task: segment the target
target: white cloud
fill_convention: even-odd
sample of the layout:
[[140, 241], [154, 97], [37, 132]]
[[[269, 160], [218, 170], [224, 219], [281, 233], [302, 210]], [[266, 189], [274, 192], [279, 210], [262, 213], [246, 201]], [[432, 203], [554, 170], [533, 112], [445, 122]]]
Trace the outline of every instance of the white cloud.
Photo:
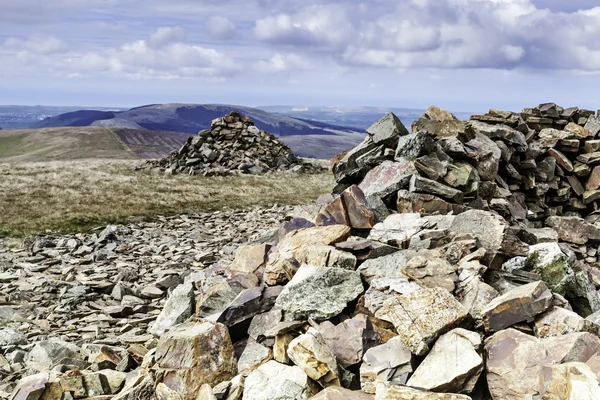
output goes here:
[[172, 43], [182, 42], [185, 38], [184, 32], [182, 28], [175, 26], [177, 27], [162, 27], [158, 28], [155, 32], [150, 35], [148, 42], [150, 46], [158, 48]]
[[33, 40], [21, 41], [14, 39], [6, 40], [0, 51], [12, 54], [15, 63], [14, 68], [20, 67], [31, 70], [39, 68], [58, 74], [84, 74], [91, 75], [98, 74], [121, 75], [142, 78], [224, 77], [233, 75], [241, 69], [232, 58], [218, 50], [181, 42], [184, 32], [179, 28], [160, 28], [150, 36], [148, 40], [139, 40], [127, 43], [117, 48], [113, 48], [98, 52], [79, 52], [71, 51], [58, 54], [58, 50], [64, 47], [61, 42], [54, 39], [43, 43]]
[[206, 25], [206, 29], [208, 33], [212, 38], [222, 40], [228, 40], [234, 38], [236, 35], [236, 28], [233, 22], [231, 22], [228, 18], [220, 16], [213, 16], [207, 21]]
[[275, 73], [293, 70], [302, 70], [311, 68], [310, 63], [301, 56], [294, 54], [283, 55], [279, 53], [275, 53], [269, 60], [261, 60], [254, 64], [254, 68], [257, 72], [265, 74]]
[[6, 50], [11, 50], [19, 52], [26, 51], [34, 54], [47, 55], [65, 52], [67, 49], [67, 44], [58, 38], [52, 37], [36, 37], [38, 36], [27, 39], [22, 39], [10, 37], [5, 40], [2, 47]]

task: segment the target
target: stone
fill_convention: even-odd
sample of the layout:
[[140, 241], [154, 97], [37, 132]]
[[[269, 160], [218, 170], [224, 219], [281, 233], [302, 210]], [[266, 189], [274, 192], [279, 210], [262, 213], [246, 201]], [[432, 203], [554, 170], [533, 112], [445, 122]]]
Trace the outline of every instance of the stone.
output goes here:
[[590, 174], [586, 183], [585, 190], [588, 191], [594, 191], [599, 189], [600, 187], [600, 166], [595, 166]]
[[157, 319], [150, 330], [152, 334], [159, 336], [175, 325], [176, 325], [185, 321], [193, 315], [196, 307], [195, 303], [194, 286], [190, 283], [186, 283], [178, 286], [174, 289]]
[[397, 194], [397, 204], [396, 208], [399, 213], [418, 213], [422, 215], [441, 214], [459, 214], [468, 210], [468, 206], [450, 203], [434, 195], [421, 193], [413, 193], [406, 190], [400, 190]]
[[368, 317], [364, 314], [359, 314], [351, 318], [346, 320], [335, 325], [329, 321], [325, 321], [320, 324], [318, 329], [321, 335], [335, 354], [337, 363], [344, 368], [348, 368], [361, 362], [364, 353], [367, 349], [379, 343], [379, 335], [375, 333], [374, 329]]
[[316, 223], [318, 226], [327, 225], [346, 225], [356, 229], [368, 229], [372, 228], [375, 222], [375, 214], [369, 207], [366, 199], [361, 189], [357, 185], [353, 185], [347, 189], [336, 199], [327, 205], [316, 217]]
[[304, 265], [298, 271], [292, 280], [286, 285], [276, 301], [276, 305], [284, 311], [284, 320], [302, 320], [307, 319], [324, 320], [339, 315], [349, 302], [354, 300], [362, 293], [364, 289], [358, 272], [335, 268], [319, 267]]
[[308, 377], [317, 382], [323, 387], [334, 386], [340, 386], [340, 379], [338, 367], [335, 354], [320, 333], [312, 327], [308, 329], [307, 333], [299, 336], [290, 342], [287, 353], [290, 360], [304, 371]]
[[596, 136], [600, 133], [600, 118], [594, 116], [590, 116], [587, 121], [584, 127], [587, 131], [589, 131], [591, 135], [595, 137]]
[[25, 377], [18, 382], [11, 396], [10, 400], [36, 400], [41, 399], [42, 396], [50, 379], [50, 374], [47, 370], [36, 374]]
[[425, 131], [421, 131], [410, 134], [399, 137], [395, 157], [396, 160], [414, 160], [419, 157], [429, 154], [435, 150], [435, 142], [431, 135]]
[[365, 292], [364, 299], [365, 306], [369, 311], [370, 313], [375, 314], [382, 308], [387, 300], [391, 298], [395, 298], [398, 294], [402, 295], [411, 293], [423, 289], [416, 283], [404, 276], [399, 277], [381, 278], [376, 278], [371, 281], [369, 289]]
[[591, 131], [573, 122], [569, 122], [564, 128], [564, 130], [572, 133], [578, 137], [576, 138], [583, 139], [589, 138], [595, 136]]
[[386, 277], [390, 278], [397, 277], [401, 277], [405, 276], [403, 270], [406, 266], [408, 262], [416, 253], [414, 250], [401, 250], [392, 254], [380, 257], [368, 259], [361, 264], [357, 269], [363, 279], [370, 284], [373, 279]]
[[487, 332], [496, 332], [523, 321], [533, 321], [534, 317], [549, 308], [552, 302], [552, 294], [543, 281], [536, 281], [513, 289], [502, 295], [492, 300], [481, 312], [484, 327]]
[[293, 267], [296, 265], [294, 261], [296, 256], [303, 251], [305, 247], [309, 247], [315, 245], [330, 245], [344, 241], [350, 236], [351, 229], [347, 226], [343, 225], [329, 225], [297, 230], [289, 233], [285, 237], [279, 244], [276, 251], [272, 252], [264, 272], [264, 280], [266, 284], [272, 286], [288, 282], [296, 272]]
[[366, 131], [374, 143], [387, 143], [391, 142], [394, 146], [396, 140], [401, 136], [409, 135], [409, 133], [400, 120], [395, 114], [390, 112], [370, 126]]
[[266, 336], [266, 332], [271, 328], [281, 321], [283, 315], [282, 310], [278, 309], [273, 309], [269, 311], [261, 314], [258, 314], [252, 318], [252, 320], [248, 329], [248, 333], [249, 337], [258, 342], [261, 342]]
[[227, 329], [223, 324], [206, 322], [189, 322], [177, 325], [161, 336], [156, 348], [155, 358], [157, 367], [164, 371], [163, 382], [166, 386], [180, 394], [184, 400], [194, 400], [198, 391], [203, 384], [213, 385], [233, 378], [236, 374], [237, 365], [234, 353], [234, 349]]
[[17, 329], [9, 328], [0, 328], [0, 347], [13, 346], [20, 345], [24, 345], [28, 344], [27, 337]]
[[600, 343], [598, 338], [588, 333], [572, 333], [561, 336], [539, 339], [513, 329], [508, 329], [497, 332], [485, 341], [486, 366], [486, 374], [488, 385], [492, 398], [505, 399], [510, 400], [515, 399], [532, 398], [540, 392], [540, 382], [543, 385], [550, 380], [548, 374], [543, 370], [544, 366], [551, 366], [576, 362], [582, 363], [588, 361], [594, 354]]
[[382, 308], [375, 313], [376, 317], [392, 323], [406, 347], [414, 354], [421, 356], [429, 352], [431, 344], [442, 334], [459, 325], [468, 315], [460, 303], [446, 290], [439, 288], [427, 288], [403, 295], [393, 297], [385, 301]]
[[483, 134], [477, 133], [474, 138], [465, 144], [465, 146], [468, 150], [469, 157], [478, 161], [476, 165], [478, 174], [482, 181], [493, 181], [498, 173], [501, 156], [501, 151], [494, 141], [493, 141]]
[[218, 322], [223, 323], [226, 327], [231, 327], [249, 320], [255, 316], [271, 309], [282, 290], [281, 286], [268, 287], [262, 286], [244, 289], [231, 303], [227, 308], [217, 315], [212, 316]]
[[463, 197], [463, 192], [445, 185], [426, 178], [421, 177], [416, 174], [411, 177], [409, 188], [409, 192], [417, 192], [435, 195], [458, 203], [462, 203]]
[[254, 273], [266, 265], [267, 258], [267, 254], [271, 246], [267, 244], [258, 244], [260, 245], [242, 246], [235, 250], [235, 257], [230, 267], [231, 270], [247, 273]]
[[374, 394], [376, 390], [377, 382], [388, 382], [395, 385], [404, 385], [413, 371], [412, 363], [413, 357], [410, 350], [406, 348], [399, 337], [394, 337], [385, 343], [367, 350], [363, 358], [363, 362], [360, 367], [360, 377], [361, 387], [364, 392]]
[[244, 349], [244, 350], [239, 358], [237, 366], [238, 373], [244, 376], [248, 376], [250, 373], [261, 365], [267, 362], [273, 358], [271, 349], [260, 344], [259, 343], [249, 342]]
[[596, 241], [600, 240], [600, 229], [579, 217], [565, 217], [553, 216], [546, 219], [546, 224], [557, 231], [559, 240], [577, 244], [584, 244], [591, 240]]
[[581, 363], [566, 363], [559, 365], [543, 366], [541, 374], [543, 378], [540, 394], [545, 398], [552, 399], [562, 398], [588, 400], [596, 399], [600, 398], [600, 385], [597, 377], [587, 364]]
[[478, 333], [460, 328], [456, 328], [440, 337], [436, 342], [429, 353], [405, 385], [437, 392], [445, 392], [468, 393], [472, 392], [484, 367], [483, 360], [481, 354], [482, 340]]
[[421, 238], [421, 234], [430, 235], [439, 231], [440, 235], [446, 235], [456, 216], [431, 216], [423, 217], [417, 213], [411, 213], [409, 214], [393, 214], [388, 217], [382, 222], [375, 225], [371, 231], [368, 238], [370, 240], [377, 241], [401, 248], [408, 248], [411, 241], [417, 241]]
[[58, 340], [46, 340], [37, 342], [28, 354], [25, 360], [26, 365], [33, 370], [42, 371], [49, 370], [60, 364], [71, 365], [75, 365], [79, 367], [84, 367], [87, 365], [83, 359], [79, 347], [71, 343]]
[[351, 390], [340, 387], [331, 386], [325, 389], [315, 396], [311, 397], [310, 400], [373, 400], [373, 396], [360, 391], [355, 390]]
[[414, 121], [411, 127], [412, 131], [416, 132], [424, 130], [435, 136], [436, 138], [455, 137], [460, 138], [460, 140], [466, 141], [470, 140], [465, 131], [465, 123], [459, 120], [450, 112], [443, 110], [436, 106], [430, 106], [427, 110], [418, 120]]
[[559, 336], [569, 333], [578, 332], [589, 332], [600, 336], [600, 325], [581, 317], [575, 312], [559, 307], [553, 306], [545, 312], [537, 316], [535, 323], [535, 330], [536, 336], [542, 338], [546, 337]]
[[468, 235], [478, 239], [482, 247], [486, 249], [486, 256], [480, 261], [486, 265], [490, 265], [495, 263], [495, 259], [499, 257], [504, 239], [507, 222], [500, 216], [487, 211], [477, 210], [470, 210], [456, 216], [453, 220], [450, 230], [459, 236]]
[[408, 188], [411, 176], [416, 173], [414, 162], [406, 160], [401, 160], [397, 161], [385, 161], [376, 167], [370, 170], [365, 176], [359, 185], [359, 187], [367, 198], [370, 196], [376, 196], [380, 198], [384, 198], [402, 189]]
[[297, 255], [296, 258], [300, 263], [305, 264], [335, 268], [341, 268], [351, 270], [355, 270], [357, 262], [357, 257], [348, 252], [340, 250], [333, 246], [319, 245], [315, 245], [310, 247], [305, 248], [303, 252]]
[[571, 266], [568, 256], [564, 254], [557, 243], [552, 242], [550, 243], [541, 243], [536, 245], [530, 246], [529, 254], [525, 262], [525, 269], [539, 274], [541, 278], [551, 290], [564, 296], [572, 285], [574, 280], [574, 272]]
[[319, 391], [317, 389], [302, 369], [296, 366], [289, 366], [273, 361], [269, 361], [252, 372], [245, 380], [243, 395], [242, 400], [271, 400], [275, 399], [306, 400]]
[[507, 144], [514, 147], [519, 152], [523, 153], [527, 151], [528, 147], [525, 137], [522, 133], [506, 125], [500, 124], [495, 124], [493, 125], [478, 121], [470, 121], [467, 126], [467, 129], [472, 131], [477, 134], [481, 134], [493, 140], [502, 140]]
[[457, 298], [473, 319], [478, 319], [482, 310], [495, 298], [501, 294], [498, 291], [488, 284], [484, 282], [480, 275], [487, 269], [477, 261], [464, 262], [459, 267], [459, 272], [457, 286], [455, 294]]
[[397, 386], [383, 382], [379, 382], [377, 385], [375, 400], [472, 400], [469, 396], [459, 394], [443, 393], [437, 393], [424, 391], [404, 386]]
[[437, 256], [434, 252], [427, 250], [421, 250], [410, 259], [402, 269], [402, 273], [419, 284], [420, 286], [432, 288], [439, 287], [446, 289], [450, 292], [454, 292], [455, 288], [455, 284], [458, 278], [457, 273], [457, 267], [452, 265], [445, 259]]

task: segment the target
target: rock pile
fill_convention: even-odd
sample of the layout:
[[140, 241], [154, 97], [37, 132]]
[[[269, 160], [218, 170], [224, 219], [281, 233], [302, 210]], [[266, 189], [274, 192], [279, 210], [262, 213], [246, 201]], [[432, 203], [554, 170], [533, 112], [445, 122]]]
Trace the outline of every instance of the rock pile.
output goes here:
[[[63, 331], [52, 333], [39, 314], [0, 309], [0, 316], [11, 323], [0, 335], [2, 390], [14, 400], [62, 399], [257, 400], [286, 399], [465, 400], [600, 399], [600, 274], [597, 268], [597, 243], [594, 199], [578, 211], [570, 199], [585, 200], [571, 187], [576, 163], [589, 166], [572, 153], [573, 171], [567, 171], [553, 154], [566, 152], [564, 138], [547, 148], [548, 128], [567, 133], [570, 117], [582, 128], [595, 118], [578, 109], [572, 115], [554, 105], [543, 105], [531, 111], [540, 117], [494, 111], [465, 123], [434, 107], [415, 123], [411, 134], [392, 113], [370, 127], [364, 143], [334, 160], [333, 170], [340, 185], [314, 214], [290, 217], [277, 229], [211, 255], [233, 252], [232, 256], [196, 265], [188, 258], [205, 246], [192, 241], [162, 243], [160, 232], [130, 239], [126, 229], [109, 229], [93, 240], [74, 237], [85, 243], [108, 243], [92, 247], [92, 260], [84, 261], [74, 255], [82, 245], [64, 238], [54, 239], [59, 251], [39, 240], [34, 242], [31, 255], [19, 254], [9, 261], [0, 281], [9, 282], [8, 294], [18, 297], [24, 287], [39, 296], [59, 292], [61, 305], [46, 318], [50, 322], [60, 320]], [[130, 265], [139, 261], [138, 276], [144, 290], [128, 277], [136, 269], [116, 267], [125, 255]], [[186, 237], [186, 225], [172, 233], [175, 238]], [[44, 279], [30, 279], [38, 271], [50, 271]], [[166, 257], [182, 266], [164, 266]], [[522, 179], [509, 175], [511, 165]], [[109, 256], [97, 250], [110, 246]], [[537, 129], [548, 120], [554, 126]], [[536, 186], [526, 186], [532, 177]]]
[[189, 138], [187, 142], [177, 151], [172, 153], [169, 157], [154, 161], [148, 161], [148, 167], [159, 168], [169, 174], [183, 174], [213, 176], [230, 175], [246, 173], [259, 174], [271, 171], [283, 171], [290, 170], [294, 172], [312, 171], [316, 168], [314, 164], [298, 159], [287, 146], [272, 135], [263, 130], [259, 130], [251, 119], [236, 112], [232, 112], [226, 116], [215, 119], [210, 129], [200, 131], [197, 136]]

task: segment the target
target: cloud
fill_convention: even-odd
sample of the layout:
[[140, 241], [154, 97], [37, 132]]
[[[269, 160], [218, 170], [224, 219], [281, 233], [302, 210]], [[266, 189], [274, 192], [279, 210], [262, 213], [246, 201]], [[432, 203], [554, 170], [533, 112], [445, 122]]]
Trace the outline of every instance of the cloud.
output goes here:
[[47, 71], [57, 74], [80, 75], [95, 75], [100, 74], [141, 78], [165, 78], [170, 79], [192, 77], [225, 77], [235, 75], [240, 69], [235, 60], [218, 50], [182, 42], [183, 32], [180, 28], [170, 28], [162, 27], [151, 34], [147, 40], [139, 40], [126, 43], [119, 47], [97, 52], [64, 51], [64, 43], [51, 37], [43, 43], [32, 39], [24, 41], [13, 39], [6, 40], [0, 51], [12, 53], [14, 62], [27, 69], [42, 68]]
[[551, 0], [550, 7], [543, 7], [541, 1], [519, 0], [413, 0], [396, 2], [350, 2], [343, 4], [313, 5], [295, 13], [281, 13], [260, 18], [255, 23], [254, 34], [257, 39], [269, 45], [277, 51], [291, 48], [307, 57], [322, 57], [325, 53], [339, 64], [356, 68], [371, 67], [403, 69], [410, 68], [487, 68], [504, 69], [523, 68], [546, 69], [600, 70], [600, 45], [596, 39], [600, 33], [600, 7], [593, 8], [592, 1], [579, 1], [579, 7], [560, 7], [560, 3]]
[[206, 29], [208, 33], [212, 38], [220, 40], [230, 40], [236, 36], [236, 28], [234, 24], [228, 18], [220, 16], [213, 16], [207, 21], [206, 25]]
[[172, 43], [182, 42], [185, 38], [184, 32], [182, 28], [178, 27], [160, 27], [153, 33], [149, 36], [148, 44], [153, 47], [159, 48]]
[[47, 55], [61, 53], [66, 51], [68, 47], [66, 43], [59, 39], [54, 37], [34, 37], [27, 39], [21, 39], [12, 37], [8, 37], [4, 42], [2, 47], [6, 50], [11, 50], [19, 52], [24, 51], [39, 55]]
[[254, 65], [254, 69], [258, 72], [264, 74], [276, 73], [294, 70], [302, 70], [311, 68], [310, 63], [301, 56], [294, 54], [283, 55], [279, 53], [275, 53], [269, 60], [260, 60]]

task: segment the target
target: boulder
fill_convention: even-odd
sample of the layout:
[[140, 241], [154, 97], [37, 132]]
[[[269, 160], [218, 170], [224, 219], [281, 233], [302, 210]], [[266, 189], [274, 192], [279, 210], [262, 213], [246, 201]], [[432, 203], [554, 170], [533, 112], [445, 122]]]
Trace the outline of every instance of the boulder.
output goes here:
[[402, 269], [402, 271], [405, 275], [419, 284], [420, 286], [432, 288], [439, 287], [446, 289], [450, 292], [454, 292], [457, 279], [457, 267], [452, 265], [444, 258], [439, 257], [432, 250], [421, 250], [415, 256], [410, 259]]
[[316, 217], [316, 223], [318, 226], [327, 225], [347, 225], [356, 229], [371, 229], [375, 223], [375, 214], [369, 207], [362, 191], [358, 186], [352, 185], [337, 198], [327, 205]]
[[548, 286], [553, 291], [564, 296], [574, 282], [574, 273], [568, 256], [564, 254], [558, 244], [554, 242], [552, 243], [541, 243], [536, 245], [530, 246], [529, 254], [525, 262], [525, 269], [539, 274], [541, 278]]
[[270, 348], [254, 342], [249, 342], [244, 349], [238, 360], [237, 367], [238, 373], [243, 376], [248, 376], [250, 373], [261, 365], [267, 362], [273, 358], [272, 352]]
[[84, 360], [79, 347], [74, 344], [58, 340], [38, 341], [27, 355], [25, 362], [28, 368], [37, 371], [42, 371], [49, 370], [59, 365], [67, 365], [81, 367], [88, 366]]
[[513, 329], [507, 329], [496, 333], [485, 341], [486, 364], [486, 373], [488, 385], [492, 398], [499, 399], [514, 400], [528, 398], [534, 398], [547, 383], [551, 381], [551, 377], [543, 370], [544, 366], [551, 366], [574, 362], [586, 362], [594, 355], [600, 344], [600, 339], [588, 333], [573, 333], [561, 336], [539, 339]]
[[417, 253], [412, 250], [401, 250], [392, 254], [380, 257], [368, 259], [361, 264], [357, 269], [361, 276], [367, 283], [371, 283], [372, 279], [386, 277], [390, 278], [397, 277], [402, 277], [406, 276], [402, 272], [408, 261]]
[[304, 320], [309, 318], [317, 320], [324, 320], [335, 316], [342, 312], [348, 303], [356, 298], [365, 291], [358, 272], [335, 268], [319, 267], [304, 265], [298, 271], [292, 280], [286, 285], [276, 301], [276, 305], [284, 311], [284, 320]]
[[298, 266], [296, 257], [308, 248], [315, 245], [331, 245], [335, 243], [345, 241], [350, 235], [351, 230], [348, 226], [342, 225], [329, 225], [302, 229], [290, 232], [284, 237], [275, 250], [270, 256], [264, 272], [264, 280], [266, 284], [272, 286], [288, 282], [294, 275]]
[[577, 244], [584, 244], [591, 240], [596, 241], [600, 240], [600, 229], [579, 217], [565, 217], [553, 216], [555, 217], [550, 217], [546, 220], [546, 224], [557, 232], [559, 240]]
[[212, 386], [232, 378], [237, 374], [237, 364], [232, 343], [227, 328], [223, 324], [204, 321], [205, 322], [189, 322], [172, 327], [168, 332], [162, 335], [157, 345], [155, 355], [156, 365], [164, 373], [162, 381], [167, 387], [175, 391], [181, 395], [183, 400], [195, 400], [197, 392], [204, 383]]
[[479, 333], [457, 328], [443, 335], [437, 340], [429, 353], [413, 374], [406, 384], [413, 387], [438, 392], [445, 392], [468, 393], [472, 392], [484, 367], [483, 360], [481, 354], [482, 340]]
[[264, 267], [267, 260], [267, 254], [271, 246], [267, 244], [258, 244], [260, 245], [242, 246], [235, 250], [235, 257], [230, 267], [231, 270], [246, 273], [253, 273]]
[[397, 161], [385, 161], [369, 171], [359, 185], [359, 187], [367, 198], [371, 196], [376, 196], [382, 199], [391, 195], [399, 190], [408, 188], [411, 176], [416, 173], [414, 162], [402, 159]]
[[541, 386], [540, 395], [545, 399], [570, 399], [591, 400], [600, 398], [600, 383], [597, 376], [586, 364], [574, 362], [558, 365], [542, 366], [541, 376], [543, 380]]
[[470, 261], [460, 265], [457, 286], [455, 294], [458, 300], [474, 319], [478, 319], [482, 310], [495, 298], [501, 294], [498, 291], [488, 284], [484, 282], [481, 276], [487, 268], [477, 261]]
[[364, 392], [375, 394], [377, 382], [388, 382], [395, 385], [404, 385], [413, 371], [413, 357], [410, 350], [404, 346], [402, 339], [398, 337], [394, 337], [384, 344], [369, 349], [365, 354], [360, 369], [360, 377], [361, 387]]
[[371, 347], [379, 343], [379, 335], [375, 333], [372, 325], [368, 317], [364, 314], [359, 314], [351, 318], [346, 320], [336, 325], [329, 321], [322, 322], [319, 326], [319, 331], [324, 339], [335, 354], [337, 362], [340, 366], [347, 368], [360, 363], [365, 352]]
[[0, 328], [0, 348], [8, 346], [24, 345], [28, 344], [27, 337], [17, 329], [9, 328]]
[[424, 156], [435, 151], [435, 142], [431, 135], [426, 131], [420, 131], [415, 133], [402, 136], [398, 139], [398, 143], [395, 156], [396, 160], [414, 160], [419, 157]]
[[305, 372], [310, 378], [319, 383], [322, 387], [335, 386], [340, 386], [340, 379], [338, 367], [335, 354], [320, 333], [315, 328], [309, 328], [306, 334], [300, 335], [289, 343], [287, 354], [291, 361]]
[[194, 287], [192, 283], [187, 283], [179, 285], [175, 288], [167, 300], [163, 309], [150, 329], [151, 333], [159, 336], [175, 325], [185, 322], [189, 318], [194, 314], [195, 308], [195, 302]]
[[542, 338], [546, 337], [559, 336], [569, 333], [578, 332], [589, 332], [600, 336], [600, 326], [594, 322], [583, 318], [574, 312], [560, 307], [553, 306], [545, 312], [537, 316], [535, 320], [535, 330], [536, 336]]
[[249, 374], [245, 381], [242, 400], [270, 400], [277, 399], [300, 400], [307, 400], [319, 391], [311, 381], [303, 370], [296, 366], [288, 366], [272, 360], [262, 365]]
[[382, 308], [375, 313], [376, 317], [392, 323], [406, 347], [414, 354], [421, 356], [429, 352], [431, 344], [442, 334], [459, 325], [468, 315], [460, 303], [446, 290], [439, 288], [427, 288], [403, 295], [392, 297], [385, 301]]
[[479, 240], [481, 246], [487, 250], [486, 255], [481, 261], [484, 265], [491, 265], [495, 263], [495, 259], [500, 257], [500, 254], [507, 224], [505, 220], [500, 216], [487, 211], [477, 210], [470, 210], [455, 216], [449, 230], [460, 236], [469, 235]]
[[400, 120], [395, 114], [390, 112], [370, 126], [366, 131], [367, 133], [375, 144], [384, 143], [389, 144], [394, 147], [399, 137], [409, 135], [409, 133]]
[[523, 321], [532, 321], [539, 314], [549, 308], [552, 302], [552, 294], [546, 285], [541, 281], [537, 281], [521, 286], [517, 287], [498, 297], [492, 300], [481, 312], [484, 327], [487, 332], [495, 332], [506, 328]]

